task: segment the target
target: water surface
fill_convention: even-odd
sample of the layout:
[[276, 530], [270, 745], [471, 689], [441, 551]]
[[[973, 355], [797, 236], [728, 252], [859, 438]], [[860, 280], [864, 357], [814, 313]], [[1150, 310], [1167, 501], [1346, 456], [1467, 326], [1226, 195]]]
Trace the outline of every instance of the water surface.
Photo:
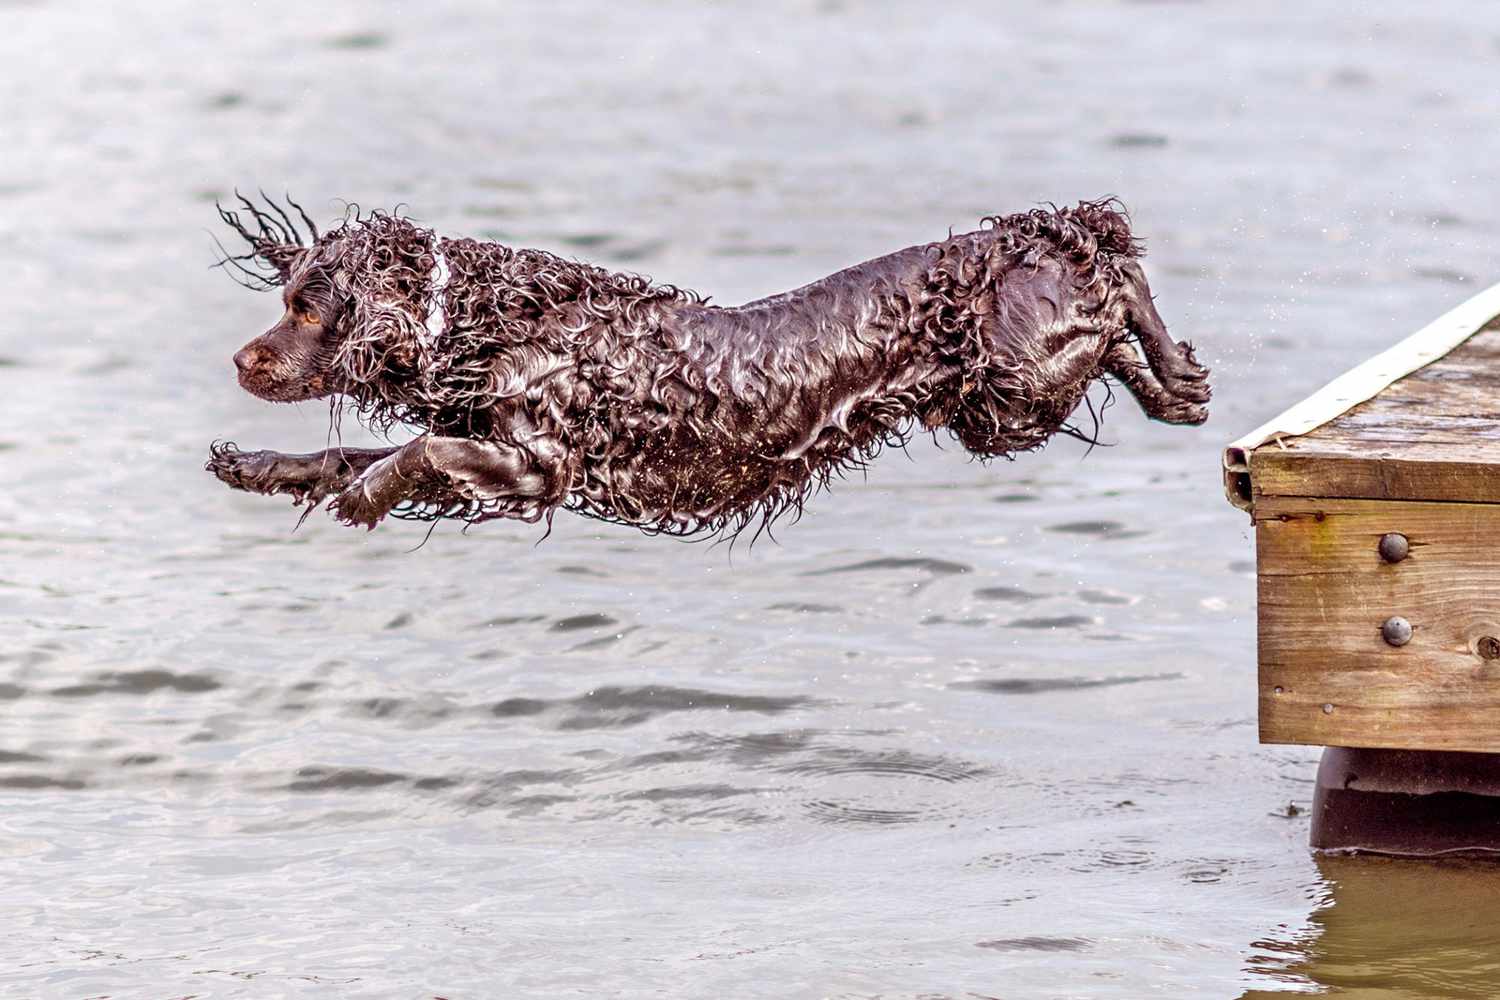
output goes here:
[[[1312, 859], [1304, 849], [1316, 751], [1256, 745], [1251, 533], [1218, 492], [1218, 446], [1495, 279], [1500, 237], [1500, 10], [1481, 4], [1254, 5], [1067, 3], [1010, 11], [986, 4], [551, 4], [506, 12], [449, 3], [207, 6], [40, 3], [0, 4], [0, 393], [0, 913], [0, 992], [12, 996], [211, 997], [1232, 997], [1333, 987], [1361, 996], [1495, 996], [1497, 874], [1486, 868]], [[985, 467], [925, 443], [888, 455], [754, 548], [681, 544], [564, 517], [546, 541], [527, 525], [353, 532], [269, 499], [229, 493], [200, 470], [210, 439], [303, 451], [327, 440], [326, 408], [257, 403], [234, 387], [230, 353], [275, 318], [276, 306], [210, 271], [212, 203], [236, 186], [293, 192], [323, 219], [349, 201], [407, 210], [440, 229], [549, 248], [743, 301], [1036, 202], [1120, 194], [1133, 210], [1162, 314], [1217, 372], [1214, 418], [1203, 430], [1149, 426], [1127, 399], [1108, 411], [1108, 449], [1058, 441], [1041, 454]]]

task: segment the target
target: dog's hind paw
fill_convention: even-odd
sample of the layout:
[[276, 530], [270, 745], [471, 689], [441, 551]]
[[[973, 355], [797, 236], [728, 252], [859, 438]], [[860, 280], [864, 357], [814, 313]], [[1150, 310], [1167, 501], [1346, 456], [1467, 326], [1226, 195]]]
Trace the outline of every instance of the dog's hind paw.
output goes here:
[[1154, 419], [1173, 424], [1194, 425], [1203, 424], [1208, 419], [1209, 413], [1205, 405], [1185, 399], [1180, 399], [1151, 414]]
[[1164, 388], [1175, 397], [1201, 404], [1209, 402], [1213, 393], [1208, 381], [1210, 370], [1197, 362], [1192, 346], [1188, 341], [1177, 342], [1177, 355], [1164, 365], [1159, 377]]

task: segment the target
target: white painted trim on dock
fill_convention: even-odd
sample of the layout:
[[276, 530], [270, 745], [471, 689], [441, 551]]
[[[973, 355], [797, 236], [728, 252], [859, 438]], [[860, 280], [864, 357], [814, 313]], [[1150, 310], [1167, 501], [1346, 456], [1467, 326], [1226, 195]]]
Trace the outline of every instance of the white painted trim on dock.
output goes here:
[[1251, 500], [1245, 491], [1242, 477], [1248, 474], [1250, 454], [1262, 445], [1304, 435], [1370, 399], [1401, 378], [1448, 354], [1500, 315], [1500, 282], [1476, 295], [1383, 352], [1354, 367], [1276, 417], [1230, 444], [1223, 452], [1223, 472], [1226, 494], [1233, 505], [1249, 510]]

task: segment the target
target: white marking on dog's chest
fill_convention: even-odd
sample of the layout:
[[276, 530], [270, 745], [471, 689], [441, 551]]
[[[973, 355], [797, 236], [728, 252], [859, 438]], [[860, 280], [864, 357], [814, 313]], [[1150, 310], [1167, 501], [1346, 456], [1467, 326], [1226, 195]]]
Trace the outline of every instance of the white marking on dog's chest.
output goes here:
[[434, 265], [430, 277], [430, 288], [426, 321], [427, 338], [429, 343], [436, 341], [441, 335], [446, 325], [446, 317], [443, 302], [444, 293], [450, 276], [446, 257], [440, 249], [434, 248]]

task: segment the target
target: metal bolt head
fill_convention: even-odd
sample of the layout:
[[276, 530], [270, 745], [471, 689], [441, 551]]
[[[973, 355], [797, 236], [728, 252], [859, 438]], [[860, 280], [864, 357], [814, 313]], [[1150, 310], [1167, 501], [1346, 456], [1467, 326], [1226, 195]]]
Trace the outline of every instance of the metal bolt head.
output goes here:
[[1394, 647], [1404, 646], [1412, 639], [1413, 629], [1408, 620], [1399, 616], [1391, 616], [1382, 624], [1381, 631], [1382, 636], [1387, 643]]
[[1396, 563], [1405, 559], [1409, 554], [1409, 540], [1405, 535], [1397, 532], [1383, 534], [1379, 541], [1378, 548], [1380, 557], [1387, 563]]

